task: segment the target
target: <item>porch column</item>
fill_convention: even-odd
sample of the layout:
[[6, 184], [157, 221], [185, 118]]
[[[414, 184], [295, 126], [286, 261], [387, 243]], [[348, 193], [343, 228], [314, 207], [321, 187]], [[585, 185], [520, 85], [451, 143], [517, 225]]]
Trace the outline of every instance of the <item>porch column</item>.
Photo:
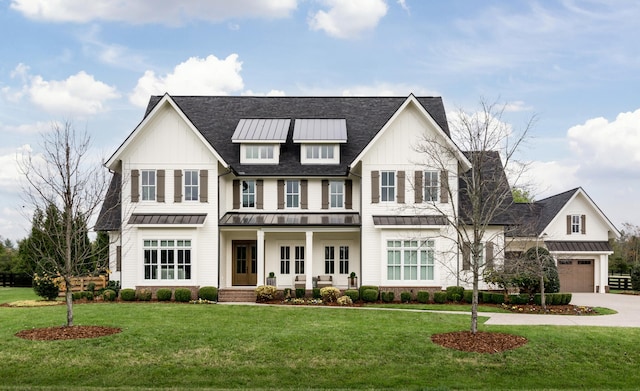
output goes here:
[[599, 277], [600, 281], [599, 285], [600, 289], [599, 293], [606, 293], [605, 287], [608, 286], [608, 255], [600, 255], [599, 269]]
[[256, 233], [257, 235], [257, 254], [256, 258], [257, 268], [257, 285], [259, 286], [265, 284], [265, 271], [264, 248], [264, 231], [258, 229]]
[[306, 231], [305, 256], [306, 286], [306, 290], [312, 290], [313, 286], [312, 282], [313, 274], [313, 231]]

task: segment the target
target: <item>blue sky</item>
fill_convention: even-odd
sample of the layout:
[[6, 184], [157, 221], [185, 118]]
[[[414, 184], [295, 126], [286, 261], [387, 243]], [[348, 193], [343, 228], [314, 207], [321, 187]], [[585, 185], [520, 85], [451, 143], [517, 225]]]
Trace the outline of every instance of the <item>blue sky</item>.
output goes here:
[[640, 3], [634, 0], [533, 1], [249, 0], [222, 1], [174, 0], [135, 1], [113, 0], [0, 0], [0, 236], [15, 240], [26, 236], [30, 223], [23, 211], [16, 157], [28, 150], [38, 154], [40, 133], [50, 130], [52, 123], [68, 121], [92, 134], [94, 156], [108, 157], [140, 121], [150, 94], [229, 95], [417, 95], [441, 95], [450, 116], [459, 108], [473, 112], [481, 98], [508, 105], [503, 119], [518, 130], [534, 115], [538, 118], [520, 157], [531, 163], [528, 175], [537, 199], [581, 185], [619, 229], [624, 221], [640, 225], [640, 59]]

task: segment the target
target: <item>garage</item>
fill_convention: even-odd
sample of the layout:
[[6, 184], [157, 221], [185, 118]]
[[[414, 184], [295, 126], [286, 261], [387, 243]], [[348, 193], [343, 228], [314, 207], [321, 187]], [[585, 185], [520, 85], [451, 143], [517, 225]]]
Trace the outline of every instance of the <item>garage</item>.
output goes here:
[[594, 271], [595, 261], [590, 259], [558, 259], [558, 271], [560, 283], [560, 292], [594, 292]]

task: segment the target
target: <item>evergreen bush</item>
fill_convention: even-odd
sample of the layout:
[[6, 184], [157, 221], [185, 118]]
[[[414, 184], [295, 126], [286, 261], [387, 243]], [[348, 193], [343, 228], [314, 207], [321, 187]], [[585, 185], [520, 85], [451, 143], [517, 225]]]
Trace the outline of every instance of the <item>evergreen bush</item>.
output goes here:
[[105, 289], [102, 294], [103, 300], [106, 301], [115, 301], [117, 295], [115, 291], [111, 289]]
[[296, 288], [295, 290], [295, 294], [296, 298], [304, 298], [305, 296], [306, 290], [303, 288]]
[[355, 302], [359, 300], [359, 295], [360, 297], [359, 291], [354, 289], [350, 289], [352, 290], [347, 290], [344, 292], [345, 296], [347, 296], [351, 298], [352, 302]]
[[362, 300], [366, 302], [376, 302], [378, 298], [378, 290], [376, 289], [366, 289], [362, 292], [361, 296]]
[[400, 295], [402, 304], [403, 303], [409, 303], [412, 299], [412, 297], [411, 292], [410, 292], [405, 291], [400, 293], [402, 294]]
[[138, 290], [137, 289], [136, 295], [137, 299], [141, 301], [150, 301], [152, 297], [152, 291], [146, 288], [142, 288]]
[[[359, 288], [359, 292], [361, 299], [363, 296], [363, 292], [368, 289], [372, 289], [379, 293], [379, 287], [377, 286], [363, 285]], [[376, 299], [377, 301], [377, 298]]]
[[393, 291], [385, 291], [381, 292], [381, 300], [386, 303], [388, 303], [393, 302], [395, 295]]
[[498, 304], [503, 304], [505, 299], [503, 293], [492, 293], [491, 296], [491, 303]]
[[630, 277], [632, 288], [635, 291], [640, 292], [640, 264], [635, 264], [631, 269], [630, 273]]
[[60, 291], [58, 284], [54, 280], [54, 279], [46, 275], [40, 276], [36, 274], [33, 279], [33, 288], [36, 294], [46, 300], [55, 300], [58, 296]]
[[442, 304], [446, 303], [447, 299], [447, 294], [446, 292], [438, 291], [439, 292], [435, 292], [433, 296], [434, 302], [438, 304]]
[[453, 302], [457, 302], [461, 300], [462, 300], [464, 293], [464, 287], [458, 286], [450, 286], [446, 288], [447, 300]]
[[418, 291], [417, 293], [416, 300], [420, 303], [425, 304], [429, 302], [429, 298], [430, 296], [428, 291]]
[[201, 299], [211, 301], [217, 301], [218, 297], [218, 289], [217, 287], [209, 286], [204, 286], [199, 289], [198, 293], [198, 297]]
[[165, 288], [161, 288], [157, 290], [156, 294], [158, 301], [170, 301], [172, 296], [172, 292], [171, 289]]
[[321, 297], [320, 288], [313, 288], [312, 291], [312, 298], [315, 299], [320, 299]]
[[136, 298], [136, 291], [130, 288], [120, 289], [120, 298], [124, 301], [134, 301]]
[[174, 297], [176, 302], [188, 302], [190, 301], [192, 297], [192, 293], [190, 289], [186, 288], [176, 288], [174, 292]]

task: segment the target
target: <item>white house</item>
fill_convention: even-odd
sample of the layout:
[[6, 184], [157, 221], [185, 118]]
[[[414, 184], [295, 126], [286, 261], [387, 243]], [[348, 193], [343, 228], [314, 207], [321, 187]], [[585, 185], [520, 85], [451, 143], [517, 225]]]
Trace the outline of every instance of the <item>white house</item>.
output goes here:
[[[296, 275], [309, 290], [318, 276], [331, 276], [334, 287], [347, 288], [350, 272], [359, 276], [358, 285], [376, 285], [388, 290], [440, 289], [465, 282], [465, 257], [458, 249], [452, 218], [459, 215], [458, 189], [462, 175], [481, 168], [472, 167], [468, 152], [460, 151], [451, 140], [441, 97], [276, 97], [174, 96], [152, 96], [143, 120], [105, 163], [114, 175], [95, 229], [109, 232], [111, 278], [121, 282], [122, 287], [139, 288], [219, 286], [222, 292], [246, 289], [265, 284], [268, 273], [274, 273], [278, 288], [294, 287]], [[593, 291], [605, 286], [609, 247], [607, 241], [618, 232], [581, 188], [558, 209], [553, 197], [538, 202], [524, 213], [531, 219], [542, 214], [546, 223], [541, 231], [518, 238], [516, 247], [540, 239], [558, 259], [562, 270], [569, 260], [593, 260], [588, 290]], [[515, 224], [509, 219], [493, 224], [486, 245], [487, 259], [500, 263], [503, 252], [492, 251], [514, 241], [505, 240], [505, 227]], [[450, 147], [450, 152], [436, 165], [413, 147], [426, 135]], [[565, 215], [586, 217], [588, 223], [575, 221], [578, 232], [587, 227], [586, 233], [567, 234], [561, 230]], [[498, 157], [495, 163], [508, 188]], [[593, 249], [586, 252], [587, 244], [597, 243]]]

